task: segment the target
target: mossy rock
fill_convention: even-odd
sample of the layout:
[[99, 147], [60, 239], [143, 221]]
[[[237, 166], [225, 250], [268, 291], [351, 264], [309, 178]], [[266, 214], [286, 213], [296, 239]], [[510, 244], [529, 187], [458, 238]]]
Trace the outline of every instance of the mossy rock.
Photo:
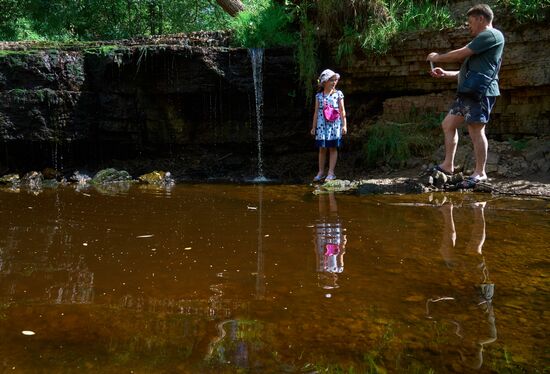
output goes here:
[[318, 189], [314, 191], [314, 194], [318, 194], [336, 192], [342, 193], [343, 192], [355, 192], [359, 185], [359, 181], [355, 181], [343, 180], [336, 179], [334, 180], [327, 181], [318, 188]]
[[171, 172], [158, 171], [154, 171], [140, 176], [137, 178], [143, 183], [155, 185], [164, 185], [173, 184], [174, 182], [171, 176]]
[[98, 185], [103, 184], [113, 183], [126, 182], [132, 181], [132, 178], [128, 172], [123, 170], [117, 170], [113, 168], [109, 168], [107, 169], [99, 170], [89, 183]]
[[16, 184], [20, 182], [20, 178], [18, 174], [8, 174], [1, 177], [0, 178], [0, 184]]

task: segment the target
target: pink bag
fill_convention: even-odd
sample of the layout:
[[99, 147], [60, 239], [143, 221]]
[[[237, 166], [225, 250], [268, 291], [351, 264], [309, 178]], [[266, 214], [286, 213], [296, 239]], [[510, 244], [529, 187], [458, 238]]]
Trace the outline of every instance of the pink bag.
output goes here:
[[326, 99], [324, 101], [323, 110], [324, 116], [327, 121], [332, 122], [336, 121], [340, 116], [339, 109], [335, 108], [331, 105], [330, 105]]
[[329, 243], [325, 245], [325, 255], [328, 256], [335, 255], [339, 254], [340, 250], [339, 245], [337, 244]]

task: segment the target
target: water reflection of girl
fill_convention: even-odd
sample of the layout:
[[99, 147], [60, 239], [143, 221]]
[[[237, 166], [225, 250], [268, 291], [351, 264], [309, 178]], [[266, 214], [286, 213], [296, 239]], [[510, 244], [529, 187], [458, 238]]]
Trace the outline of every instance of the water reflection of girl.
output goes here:
[[347, 239], [338, 216], [336, 200], [334, 193], [325, 194], [319, 195], [319, 218], [314, 226], [315, 232], [314, 239], [316, 258], [316, 269], [318, 276], [319, 286], [326, 289], [338, 288], [337, 274], [343, 272], [344, 268], [344, 261], [345, 247]]

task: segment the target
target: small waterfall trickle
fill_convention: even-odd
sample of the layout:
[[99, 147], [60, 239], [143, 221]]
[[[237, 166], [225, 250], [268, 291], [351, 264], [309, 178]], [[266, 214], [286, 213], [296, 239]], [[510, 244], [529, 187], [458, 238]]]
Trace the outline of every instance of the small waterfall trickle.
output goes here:
[[62, 172], [63, 164], [63, 157], [61, 149], [60, 150], [61, 146], [58, 141], [57, 138], [54, 142], [52, 150], [51, 159], [52, 157], [52, 166], [56, 173], [61, 172]]
[[249, 52], [251, 59], [253, 73], [253, 77], [255, 93], [256, 114], [257, 130], [257, 145], [258, 153], [257, 162], [258, 174], [254, 181], [255, 182], [263, 182], [267, 181], [263, 173], [263, 155], [262, 151], [263, 123], [263, 75], [262, 70], [264, 55], [264, 49], [260, 48], [250, 48]]

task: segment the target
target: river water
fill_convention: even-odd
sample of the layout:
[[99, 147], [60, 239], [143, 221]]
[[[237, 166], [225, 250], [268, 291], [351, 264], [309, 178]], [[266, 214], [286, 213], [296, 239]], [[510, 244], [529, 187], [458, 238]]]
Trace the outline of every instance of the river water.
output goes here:
[[548, 347], [550, 207], [548, 201], [504, 198], [472, 194], [382, 196], [314, 195], [310, 186], [276, 186], [203, 184], [175, 186], [169, 190], [139, 187], [115, 190], [60, 188], [37, 192], [0, 190], [0, 372], [83, 372], [282, 373], [337, 373], [396, 372], [417, 373], [476, 372], [543, 372], [550, 360]]

